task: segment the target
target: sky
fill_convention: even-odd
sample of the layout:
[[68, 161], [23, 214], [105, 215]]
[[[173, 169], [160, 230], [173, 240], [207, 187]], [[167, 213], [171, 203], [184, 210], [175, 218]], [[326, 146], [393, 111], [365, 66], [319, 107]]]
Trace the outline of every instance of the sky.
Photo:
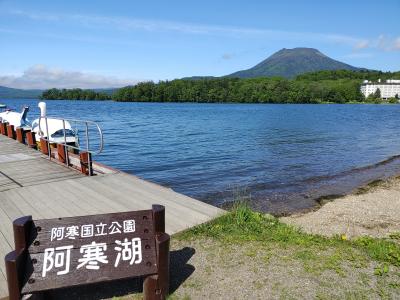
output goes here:
[[0, 85], [18, 88], [71, 88], [75, 87], [88, 88], [118, 87], [147, 80], [158, 81], [200, 75], [221, 76], [252, 67], [282, 48], [307, 47], [315, 48], [330, 57], [355, 66], [386, 71], [400, 71], [400, 0], [365, 1], [313, 1], [309, 0], [299, 1], [234, 1], [203, 0], [199, 1], [149, 1], [122, 0], [116, 1], [38, 0], [32, 1], [0, 0]]

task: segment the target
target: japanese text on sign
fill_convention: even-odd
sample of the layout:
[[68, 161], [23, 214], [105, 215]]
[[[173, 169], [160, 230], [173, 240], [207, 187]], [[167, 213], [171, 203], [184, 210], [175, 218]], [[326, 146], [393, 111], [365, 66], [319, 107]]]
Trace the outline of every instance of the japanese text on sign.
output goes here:
[[87, 238], [91, 237], [109, 235], [125, 233], [131, 233], [135, 232], [135, 220], [125, 220], [121, 223], [117, 221], [110, 222], [112, 224], [106, 224], [101, 222], [97, 224], [89, 224], [78, 226], [74, 225], [70, 226], [55, 227], [51, 229], [51, 235], [50, 239], [51, 241], [55, 240], [59, 241], [64, 239]]
[[[100, 242], [92, 241], [82, 245], [79, 248], [79, 258], [75, 257], [77, 260], [76, 270], [82, 269], [93, 270], [100, 270], [103, 265], [111, 264], [116, 268], [123, 264], [133, 265], [142, 263], [142, 242], [139, 237], [129, 238], [121, 238], [113, 239], [113, 244], [108, 244], [104, 242]], [[107, 235], [132, 233], [135, 232], [135, 220], [131, 219], [120, 221], [113, 221], [109, 224], [104, 223], [66, 226], [56, 227], [51, 228], [50, 235], [50, 241], [73, 240], [80, 238], [82, 239]], [[43, 265], [41, 274], [43, 278], [51, 271], [55, 271], [57, 275], [63, 275], [68, 274], [71, 270], [73, 245], [64, 245], [57, 247], [49, 247], [44, 250]]]

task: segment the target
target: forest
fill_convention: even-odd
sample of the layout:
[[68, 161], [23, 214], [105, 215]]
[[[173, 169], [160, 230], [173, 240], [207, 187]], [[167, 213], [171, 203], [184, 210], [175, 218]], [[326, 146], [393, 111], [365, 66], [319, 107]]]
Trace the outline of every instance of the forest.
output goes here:
[[376, 102], [377, 94], [365, 99], [360, 90], [360, 84], [366, 79], [376, 81], [379, 77], [383, 80], [390, 79], [400, 79], [400, 72], [395, 73], [374, 71], [353, 71], [339, 70], [337, 71], [320, 71], [301, 75], [292, 80], [276, 77], [270, 78], [264, 77], [247, 79], [229, 78], [179, 79], [170, 81], [150, 82], [145, 82], [132, 86], [122, 88], [116, 91], [112, 97], [114, 101], [171, 102], [229, 102], [252, 103], [334, 103], [363, 102], [367, 101]]
[[78, 89], [59, 89], [54, 88], [44, 91], [40, 97], [40, 99], [47, 100], [111, 100], [111, 96], [105, 93], [98, 92], [91, 90], [85, 90], [77, 88]]
[[[231, 78], [224, 77], [218, 78], [177, 79], [172, 81], [148, 82], [143, 82], [133, 86], [129, 86], [118, 89], [112, 94], [112, 100], [130, 102], [190, 102], [209, 103], [213, 102], [226, 103], [337, 103], [360, 102], [379, 102], [381, 93], [376, 93], [366, 99], [360, 92], [360, 85], [363, 80], [392, 79], [400, 79], [400, 72], [385, 72], [364, 70], [358, 71], [336, 70], [338, 71], [322, 71], [303, 74], [298, 76], [294, 79], [288, 79], [277, 77], [264, 77], [247, 79]], [[109, 100], [108, 95], [80, 89], [68, 90], [51, 89], [43, 93], [42, 99], [49, 99]]]

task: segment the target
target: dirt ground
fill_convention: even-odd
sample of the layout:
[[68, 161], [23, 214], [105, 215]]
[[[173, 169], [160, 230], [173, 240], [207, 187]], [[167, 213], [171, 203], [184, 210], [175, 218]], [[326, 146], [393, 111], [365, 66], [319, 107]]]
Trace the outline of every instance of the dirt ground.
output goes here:
[[[400, 268], [391, 268], [390, 272], [379, 277], [373, 273], [376, 267], [376, 262], [367, 262], [361, 263], [357, 261], [335, 262], [329, 267], [330, 259], [334, 255], [329, 249], [321, 251], [320, 256], [326, 256], [326, 260], [312, 259], [301, 249], [290, 247], [285, 249], [279, 248], [273, 248], [253, 242], [247, 244], [226, 246], [207, 240], [192, 241], [193, 256], [188, 260], [186, 268], [192, 270], [192, 273], [174, 292], [170, 299], [400, 299]], [[174, 244], [174, 248], [184, 247], [179, 242]]]
[[396, 178], [381, 183], [376, 186], [362, 189], [358, 192], [341, 198], [336, 199], [324, 205], [319, 209], [308, 213], [279, 218], [283, 222], [298, 226], [307, 232], [320, 234], [330, 236], [337, 234], [344, 234], [349, 238], [363, 235], [367, 235], [375, 237], [385, 237], [391, 233], [400, 231], [400, 179]]
[[[338, 262], [334, 260], [335, 254], [329, 249], [322, 250], [318, 253], [319, 259], [310, 258], [304, 249], [295, 247], [277, 248], [253, 242], [237, 245], [224, 245], [214, 240], [202, 239], [190, 241], [173, 241], [171, 256], [171, 295], [168, 299], [175, 300], [216, 299], [321, 299], [400, 299], [400, 268], [391, 266], [387, 274], [376, 275], [376, 269], [379, 263], [372, 261], [355, 260]], [[132, 294], [127, 296], [108, 298], [115, 300], [141, 299], [142, 294]]]
[[[400, 299], [400, 268], [392, 266], [387, 273], [376, 275], [381, 265], [374, 261], [361, 261], [356, 258], [352, 261], [334, 261], [335, 253], [329, 253], [332, 249], [316, 251], [317, 258], [308, 256], [307, 250], [288, 247], [286, 249], [269, 247], [254, 242], [238, 245], [223, 245], [207, 240], [197, 240], [188, 245], [183, 242], [174, 242], [174, 248], [191, 247], [193, 255], [188, 261], [188, 268], [193, 267], [193, 273], [174, 292], [172, 299], [365, 299]], [[301, 227], [307, 232], [330, 236], [335, 235], [343, 235], [347, 238], [369, 235], [375, 237], [386, 237], [391, 233], [400, 232], [400, 179], [397, 178], [362, 188], [355, 193], [327, 203], [317, 210], [304, 214], [280, 218], [282, 222]]]

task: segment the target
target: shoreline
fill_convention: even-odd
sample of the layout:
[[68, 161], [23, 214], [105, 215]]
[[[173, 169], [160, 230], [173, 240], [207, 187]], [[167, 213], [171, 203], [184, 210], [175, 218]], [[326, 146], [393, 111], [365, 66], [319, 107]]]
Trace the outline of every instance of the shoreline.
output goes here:
[[385, 238], [393, 234], [400, 232], [400, 175], [384, 179], [378, 179], [360, 187], [348, 195], [337, 197], [328, 201], [322, 201], [319, 207], [307, 212], [300, 212], [279, 218], [284, 223], [298, 227], [308, 233], [318, 234], [326, 236], [340, 235], [345, 239], [368, 235], [374, 237]]
[[160, 103], [181, 104], [242, 104], [251, 105], [251, 104], [274, 105], [400, 105], [400, 102], [396, 103], [384, 102], [366, 102], [354, 101], [354, 100], [341, 103], [335, 102], [324, 101], [318, 102], [279, 102], [275, 103], [269, 102], [253, 102], [217, 101], [207, 102], [209, 101], [192, 101], [188, 100], [184, 101], [127, 101], [107, 99], [108, 100], [90, 99], [51, 99], [29, 98], [3, 98], [2, 101], [13, 100], [26, 100], [49, 101], [62, 101], [85, 102], [102, 102], [137, 103], [155, 103], [162, 104]]
[[[230, 199], [231, 191], [219, 194], [228, 200], [216, 204], [218, 207], [229, 210], [237, 201], [247, 202], [251, 208], [262, 213], [266, 213], [278, 218], [296, 215], [301, 215], [316, 211], [326, 204], [336, 200], [350, 195], [366, 193], [372, 189], [377, 187], [400, 176], [400, 155], [396, 154], [378, 162], [344, 171], [330, 176], [316, 176], [295, 184], [303, 188], [300, 189], [287, 191], [292, 185], [287, 185], [286, 192], [277, 190], [267, 194], [265, 190], [251, 190], [251, 187], [247, 187], [243, 193], [236, 191], [237, 195]], [[215, 205], [212, 202], [213, 197], [205, 198], [200, 197], [199, 200]], [[276, 201], [273, 195], [278, 195], [281, 201]]]
[[366, 102], [350, 101], [341, 103], [333, 102], [297, 102], [279, 102], [275, 103], [269, 102], [231, 102], [217, 101], [213, 102], [203, 101], [189, 101], [191, 100], [183, 101], [126, 101], [107, 99], [109, 100], [101, 100], [95, 99], [91, 100], [85, 99], [48, 99], [28, 98], [24, 99], [18, 98], [12, 98], [9, 100], [27, 100], [50, 101], [75, 101], [100, 102], [135, 103], [159, 103], [182, 104], [244, 104], [248, 105], [248, 104], [277, 105], [399, 105], [400, 103], [379, 102], [379, 103], [370, 102]]

